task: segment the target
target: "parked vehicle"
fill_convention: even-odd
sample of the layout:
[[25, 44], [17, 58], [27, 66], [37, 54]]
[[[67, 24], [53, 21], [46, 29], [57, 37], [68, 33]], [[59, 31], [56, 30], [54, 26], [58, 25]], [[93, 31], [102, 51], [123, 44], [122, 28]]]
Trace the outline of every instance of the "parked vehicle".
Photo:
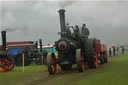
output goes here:
[[10, 55], [8, 50], [6, 48], [6, 31], [3, 31], [1, 32], [2, 36], [2, 48], [0, 52], [0, 72], [3, 72], [10, 71], [14, 68], [15, 64], [14, 60], [13, 59]]

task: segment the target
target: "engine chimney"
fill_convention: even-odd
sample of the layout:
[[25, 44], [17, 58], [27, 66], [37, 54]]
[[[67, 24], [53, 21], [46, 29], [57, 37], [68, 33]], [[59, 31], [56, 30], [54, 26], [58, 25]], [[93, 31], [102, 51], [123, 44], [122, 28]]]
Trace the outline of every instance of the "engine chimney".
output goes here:
[[1, 31], [2, 39], [2, 50], [5, 51], [6, 51], [6, 31]]
[[40, 45], [40, 52], [42, 52], [42, 39], [39, 39]]
[[64, 37], [65, 31], [65, 10], [63, 9], [61, 9], [57, 12], [59, 12], [60, 20], [61, 32], [61, 37]]

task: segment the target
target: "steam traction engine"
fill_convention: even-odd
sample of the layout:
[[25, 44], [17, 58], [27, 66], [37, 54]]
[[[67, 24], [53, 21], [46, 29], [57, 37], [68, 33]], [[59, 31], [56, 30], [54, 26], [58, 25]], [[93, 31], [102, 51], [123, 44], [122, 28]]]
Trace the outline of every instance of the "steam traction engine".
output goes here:
[[[55, 42], [55, 46], [57, 51], [58, 51], [58, 59], [56, 59], [56, 57], [54, 53], [48, 53], [47, 58], [47, 64], [48, 70], [50, 75], [52, 75], [56, 73], [56, 67], [57, 69], [56, 63], [57, 65], [58, 63], [62, 70], [68, 70], [72, 69], [72, 65], [75, 64], [77, 64], [77, 68], [79, 72], [83, 72], [85, 69], [85, 65], [86, 65], [90, 68], [94, 68], [98, 67], [98, 59], [103, 60], [101, 59], [106, 59], [104, 57], [106, 52], [107, 52], [106, 50], [102, 51], [101, 47], [104, 47], [100, 44], [100, 40], [94, 39], [96, 38], [89, 39], [84, 36], [83, 37], [82, 31], [84, 31], [83, 29], [79, 29], [79, 28], [76, 24], [75, 28], [72, 26], [65, 26], [65, 13], [64, 15], [65, 10], [64, 9], [60, 9], [62, 10], [59, 10], [60, 19], [61, 31], [60, 33], [61, 37], [58, 41]], [[74, 31], [72, 32], [71, 33], [71, 28]], [[102, 61], [104, 62], [106, 60]], [[98, 55], [101, 54], [100, 56]]]
[[6, 31], [3, 31], [1, 32], [2, 36], [2, 51], [0, 51], [0, 72], [3, 72], [10, 71], [14, 68], [15, 64], [13, 58], [12, 59], [9, 55], [9, 53], [6, 49]]
[[23, 49], [24, 47], [24, 49], [18, 52], [17, 53], [14, 58], [15, 62], [17, 66], [22, 66], [22, 56], [24, 53], [24, 65], [27, 66], [31, 64], [32, 63], [36, 63], [34, 64], [41, 65], [42, 63], [42, 57], [41, 56], [43, 55], [42, 46], [42, 40], [41, 39], [39, 40], [40, 44], [40, 51], [38, 48], [38, 41], [34, 42], [36, 43], [32, 43], [30, 44], [25, 46], [21, 46]]

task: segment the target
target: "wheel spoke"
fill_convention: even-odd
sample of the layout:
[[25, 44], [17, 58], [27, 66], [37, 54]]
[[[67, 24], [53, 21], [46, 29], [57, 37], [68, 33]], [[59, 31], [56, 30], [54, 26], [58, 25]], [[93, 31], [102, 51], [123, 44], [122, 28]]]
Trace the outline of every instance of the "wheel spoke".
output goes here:
[[0, 66], [1, 64], [1, 58], [0, 60]]
[[6, 61], [5, 59], [3, 63], [2, 61], [2, 65], [6, 63]]
[[2, 66], [0, 69], [0, 72], [3, 72]]
[[9, 66], [8, 71], [10, 71], [14, 68], [15, 64], [14, 60], [10, 57], [9, 62]]
[[2, 66], [3, 69], [6, 70], [5, 66]]
[[4, 58], [2, 58], [0, 59], [1, 63], [0, 68], [0, 72], [6, 72], [8, 70], [9, 64], [8, 60]]

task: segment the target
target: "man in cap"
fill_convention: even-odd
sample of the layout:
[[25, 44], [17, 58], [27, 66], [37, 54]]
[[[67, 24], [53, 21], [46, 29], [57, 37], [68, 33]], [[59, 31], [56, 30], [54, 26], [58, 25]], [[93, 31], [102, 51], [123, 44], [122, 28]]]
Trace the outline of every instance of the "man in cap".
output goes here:
[[[81, 46], [83, 50], [84, 49], [86, 51], [87, 48], [87, 41], [90, 33], [87, 27], [86, 27], [86, 24], [83, 24], [82, 28], [80, 32], [82, 37], [82, 42], [84, 46]], [[85, 52], [85, 53], [87, 53]], [[86, 55], [86, 54], [85, 55]]]
[[87, 27], [86, 28], [86, 24], [83, 24], [82, 29], [82, 36], [83, 36], [88, 39], [88, 37], [90, 33]]

